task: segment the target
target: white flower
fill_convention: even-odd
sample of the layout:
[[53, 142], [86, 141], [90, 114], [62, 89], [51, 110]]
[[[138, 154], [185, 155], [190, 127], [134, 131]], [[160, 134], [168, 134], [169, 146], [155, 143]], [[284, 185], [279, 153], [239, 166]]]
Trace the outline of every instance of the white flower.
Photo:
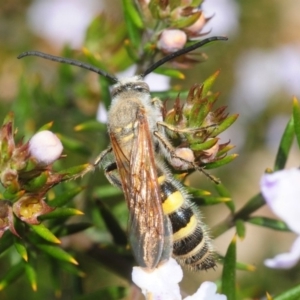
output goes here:
[[50, 131], [46, 130], [37, 133], [30, 139], [29, 144], [29, 151], [32, 157], [33, 157], [37, 160], [39, 164], [46, 165], [53, 163], [53, 162], [59, 158], [63, 150], [63, 147], [61, 142], [55, 134]]
[[186, 297], [184, 300], [227, 300], [227, 297], [224, 295], [216, 293], [217, 289], [217, 286], [212, 282], [203, 282], [200, 287], [194, 295]]
[[132, 279], [135, 284], [140, 287], [145, 297], [149, 294], [152, 294], [153, 300], [181, 300], [180, 289], [178, 283], [182, 280], [183, 276], [182, 270], [175, 260], [171, 258], [165, 263], [160, 266], [153, 271], [148, 273], [145, 269], [138, 267], [134, 267], [132, 274]]
[[265, 265], [272, 268], [291, 268], [297, 263], [300, 258], [300, 180], [300, 170], [295, 168], [292, 169], [275, 172], [271, 174], [264, 174], [261, 180], [261, 190], [266, 202], [273, 212], [284, 221], [292, 231], [296, 233], [299, 237], [297, 238], [289, 252], [278, 255], [272, 259], [268, 259], [265, 261]]
[[[181, 268], [176, 261], [171, 257], [167, 262], [161, 265], [151, 272], [139, 267], [133, 267], [132, 278], [133, 282], [139, 287], [140, 287], [145, 297], [149, 297], [149, 299], [156, 300], [181, 300], [180, 288], [178, 284], [183, 278], [183, 273]], [[183, 300], [225, 300], [228, 298], [224, 295], [216, 294], [217, 287], [214, 283], [210, 282], [204, 282], [195, 294], [187, 297]]]

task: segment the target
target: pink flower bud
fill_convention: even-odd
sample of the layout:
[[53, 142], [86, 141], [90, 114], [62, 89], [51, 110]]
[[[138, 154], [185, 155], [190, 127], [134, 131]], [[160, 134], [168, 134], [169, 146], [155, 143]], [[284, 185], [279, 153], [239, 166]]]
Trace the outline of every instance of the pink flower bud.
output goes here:
[[188, 31], [188, 32], [196, 34], [200, 32], [206, 23], [206, 21], [205, 17], [203, 13], [201, 13], [200, 17], [198, 19], [195, 23], [185, 29]]
[[193, 166], [190, 164], [194, 162], [195, 158], [193, 151], [189, 148], [184, 147], [182, 148], [176, 148], [174, 152], [175, 152], [176, 157], [172, 157], [170, 162], [172, 166], [176, 169], [183, 170], [187, 170], [193, 167]]
[[61, 142], [55, 134], [50, 131], [44, 130], [46, 131], [41, 131], [36, 134], [30, 139], [29, 144], [29, 151], [32, 157], [36, 159], [38, 163], [44, 165], [48, 165], [52, 163], [57, 160], [60, 156], [63, 150], [63, 147]]
[[163, 51], [169, 53], [174, 52], [183, 48], [185, 45], [187, 41], [187, 37], [185, 33], [181, 30], [177, 29], [167, 29], [162, 32], [157, 44], [157, 47]]

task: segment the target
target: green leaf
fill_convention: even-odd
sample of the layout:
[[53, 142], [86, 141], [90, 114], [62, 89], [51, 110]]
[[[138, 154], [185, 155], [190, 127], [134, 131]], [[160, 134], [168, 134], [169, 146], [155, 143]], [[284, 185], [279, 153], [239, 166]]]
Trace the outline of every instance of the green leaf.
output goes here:
[[56, 235], [59, 236], [65, 236], [77, 233], [85, 230], [93, 226], [93, 224], [85, 222], [80, 222], [82, 223], [77, 223], [67, 224], [63, 226], [60, 226], [55, 232]]
[[274, 165], [274, 171], [283, 169], [286, 163], [288, 156], [290, 150], [293, 142], [294, 134], [294, 120], [292, 116], [288, 123], [282, 136], [281, 139], [278, 151], [276, 157]]
[[222, 123], [220, 123], [212, 133], [212, 136], [216, 136], [220, 134], [220, 133], [224, 131], [232, 125], [237, 119], [239, 115], [237, 114], [236, 114], [228, 116]]
[[38, 219], [41, 220], [53, 219], [62, 218], [67, 218], [72, 216], [83, 215], [84, 213], [79, 210], [72, 208], [66, 207], [62, 207], [64, 208], [57, 208], [53, 211], [49, 213], [39, 216]]
[[240, 219], [237, 219], [235, 223], [237, 234], [241, 239], [244, 239], [245, 238], [245, 234], [246, 230], [244, 221]]
[[37, 132], [43, 131], [46, 130], [50, 130], [51, 129], [53, 125], [53, 121], [49, 122], [45, 124], [41, 127], [39, 128]]
[[190, 145], [191, 150], [196, 151], [201, 151], [209, 149], [215, 145], [219, 140], [219, 138], [214, 138], [210, 139], [204, 142], [199, 144], [198, 142], [198, 145], [195, 141], [195, 143]]
[[10, 231], [6, 231], [0, 239], [0, 253], [4, 252], [6, 250], [13, 245], [14, 241], [12, 233]]
[[205, 169], [211, 169], [218, 168], [231, 162], [239, 155], [235, 154], [232, 154], [230, 155], [229, 155], [219, 160], [209, 163], [205, 164]]
[[228, 208], [229, 208], [232, 213], [234, 213], [235, 209], [235, 206], [230, 193], [228, 189], [221, 183], [220, 184], [214, 185], [214, 186], [216, 190], [220, 196], [226, 198], [230, 199], [232, 200], [225, 203]]
[[204, 81], [203, 86], [202, 93], [203, 97], [207, 96], [208, 92], [210, 92], [213, 85], [217, 78], [220, 73], [220, 70], [218, 70]]
[[110, 197], [118, 196], [123, 194], [122, 191], [114, 186], [110, 185], [106, 185], [95, 189], [94, 191], [94, 195], [99, 198], [103, 198]]
[[126, 26], [130, 40], [134, 48], [138, 48], [140, 46], [141, 42], [141, 37], [140, 30], [143, 26], [142, 20], [141, 20], [139, 15], [131, 0], [122, 0], [123, 6], [124, 16], [125, 18]]
[[80, 271], [79, 267], [73, 264], [68, 263], [60, 262], [58, 268], [63, 270], [69, 273], [79, 277], [85, 277], [86, 274], [81, 270]]
[[290, 231], [290, 230], [286, 224], [282, 221], [277, 220], [265, 217], [256, 216], [254, 217], [250, 217], [247, 221], [252, 224], [261, 226], [266, 227], [280, 231]]
[[299, 300], [300, 298], [300, 285], [297, 285], [297, 286], [275, 297], [274, 300]]
[[155, 69], [155, 73], [163, 75], [176, 79], [184, 79], [185, 77], [185, 76], [181, 71], [174, 69], [166, 68], [162, 67]]
[[10, 269], [6, 272], [4, 276], [0, 281], [0, 291], [2, 290], [21, 276], [24, 270], [24, 265], [23, 261], [20, 262], [10, 267]]
[[26, 182], [26, 184], [24, 184], [24, 189], [29, 192], [33, 192], [38, 190], [42, 188], [45, 184], [47, 181], [49, 176], [49, 172], [48, 171], [44, 171], [46, 172], [43, 172], [39, 175], [35, 177], [31, 180]]
[[256, 267], [253, 265], [240, 262], [236, 262], [236, 270], [247, 271], [253, 272], [256, 271]]
[[201, 15], [201, 11], [199, 11], [187, 17], [177, 17], [172, 20], [171, 19], [170, 25], [171, 27], [178, 28], [184, 28], [190, 26], [196, 22], [199, 18]]
[[27, 250], [25, 246], [21, 241], [20, 239], [16, 238], [14, 238], [14, 245], [17, 251], [22, 258], [23, 260], [27, 262], [28, 260], [28, 255]]
[[106, 124], [101, 123], [94, 119], [88, 121], [77, 125], [74, 129], [76, 131], [84, 132], [89, 131], [95, 131], [97, 132], [106, 130]]
[[56, 246], [51, 245], [47, 244], [36, 244], [37, 249], [38, 248], [50, 256], [62, 261], [68, 262], [73, 264], [78, 265], [78, 262], [68, 253], [62, 249]]
[[196, 7], [200, 6], [200, 4], [204, 1], [202, 0], [192, 0], [192, 2], [190, 4], [191, 6]]
[[65, 136], [61, 134], [57, 134], [58, 137], [63, 144], [65, 149], [67, 149], [74, 152], [85, 155], [89, 155], [90, 154], [90, 150], [87, 146], [87, 145], [80, 142], [76, 139], [73, 139], [69, 137]]
[[60, 195], [56, 196], [53, 200], [48, 201], [47, 204], [52, 207], [60, 207], [66, 204], [71, 200], [85, 188], [81, 187], [77, 187], [70, 190], [66, 191]]
[[214, 205], [222, 203], [227, 203], [225, 202], [231, 201], [231, 198], [224, 197], [210, 196], [206, 196], [198, 197], [192, 194], [193, 196], [193, 202], [197, 203], [197, 204], [202, 206], [203, 205]]
[[31, 287], [33, 291], [37, 291], [37, 276], [35, 270], [30, 264], [26, 263], [25, 266], [25, 273], [30, 283]]
[[42, 224], [38, 224], [40, 225], [29, 225], [32, 230], [38, 235], [47, 241], [58, 244], [61, 243], [59, 239], [46, 227]]
[[126, 12], [127, 16], [134, 24], [137, 28], [143, 29], [143, 22], [139, 13], [134, 4], [133, 3], [135, 2], [128, 0], [123, 0], [124, 9]]
[[108, 229], [111, 234], [116, 245], [124, 246], [127, 245], [127, 236], [117, 220], [106, 206], [99, 200], [96, 201], [97, 204], [102, 217]]
[[235, 214], [234, 219], [236, 220], [240, 218], [244, 220], [248, 219], [248, 216], [264, 205], [265, 203], [264, 199], [260, 193], [253, 197]]
[[[219, 94], [213, 94], [208, 96], [204, 99], [201, 98], [203, 97], [198, 96], [194, 102], [193, 106], [189, 113], [189, 126], [192, 127], [199, 127], [203, 122], [204, 121], [208, 114], [212, 109], [213, 104], [217, 101]], [[218, 130], [218, 127], [212, 130], [213, 133]]]
[[[254, 265], [241, 262], [237, 261], [236, 264], [236, 270], [246, 271], [253, 272], [257, 269], [256, 268]], [[225, 258], [223, 256], [219, 255], [218, 256], [218, 261], [223, 264], [224, 264], [224, 262]]]
[[294, 128], [296, 137], [298, 144], [299, 149], [300, 147], [300, 110], [299, 103], [296, 97], [294, 97], [293, 100], [293, 110]]
[[232, 145], [228, 144], [230, 145], [225, 145], [227, 146], [223, 147], [218, 151], [217, 156], [217, 157], [221, 157], [227, 153], [228, 152], [236, 146]]
[[229, 246], [227, 250], [227, 252], [225, 256], [224, 261], [222, 276], [222, 293], [226, 295], [228, 300], [234, 300], [236, 299], [235, 288], [236, 272], [235, 274], [236, 264], [236, 237], [235, 235]]

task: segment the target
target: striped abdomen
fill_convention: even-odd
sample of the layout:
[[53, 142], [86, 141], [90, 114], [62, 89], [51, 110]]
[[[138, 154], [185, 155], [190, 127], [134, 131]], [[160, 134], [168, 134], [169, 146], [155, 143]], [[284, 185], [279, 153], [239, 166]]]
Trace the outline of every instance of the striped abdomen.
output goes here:
[[215, 266], [215, 262], [211, 242], [206, 229], [206, 225], [201, 221], [199, 213], [189, 200], [189, 196], [184, 190], [181, 184], [163, 172], [159, 172], [159, 176], [158, 181], [161, 188], [161, 197], [164, 214], [168, 216], [171, 222], [173, 233], [173, 255], [180, 263], [189, 267], [194, 270], [206, 270]]

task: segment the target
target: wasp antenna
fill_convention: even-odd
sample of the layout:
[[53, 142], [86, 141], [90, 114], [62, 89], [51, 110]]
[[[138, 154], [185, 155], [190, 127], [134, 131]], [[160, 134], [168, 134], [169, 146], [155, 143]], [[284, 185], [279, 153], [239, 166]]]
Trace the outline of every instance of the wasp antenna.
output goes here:
[[61, 63], [63, 63], [76, 66], [94, 72], [107, 78], [111, 80], [116, 83], [118, 80], [115, 76], [111, 75], [100, 69], [92, 65], [75, 60], [72, 59], [55, 56], [41, 52], [37, 51], [27, 51], [29, 52], [24, 52], [20, 54], [17, 58], [20, 59], [27, 56], [35, 56], [43, 58], [49, 60]]
[[216, 37], [212, 37], [205, 39], [190, 46], [179, 50], [166, 56], [160, 60], [155, 63], [151, 66], [142, 74], [141, 73], [141, 77], [144, 77], [153, 71], [157, 68], [170, 60], [194, 50], [203, 46], [213, 41], [220, 40], [228, 40], [228, 38], [226, 37], [218, 36], [214, 36]]

